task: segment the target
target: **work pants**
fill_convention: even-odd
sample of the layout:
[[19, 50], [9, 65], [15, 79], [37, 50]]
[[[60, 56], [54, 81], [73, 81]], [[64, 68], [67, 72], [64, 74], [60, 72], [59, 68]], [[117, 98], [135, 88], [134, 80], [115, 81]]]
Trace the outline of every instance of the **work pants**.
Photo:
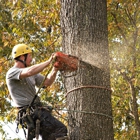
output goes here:
[[33, 114], [32, 117], [34, 122], [36, 122], [37, 119], [40, 120], [40, 133], [39, 131], [41, 138], [42, 136], [42, 140], [54, 140], [59, 137], [62, 137], [67, 135], [67, 129], [65, 125], [53, 116], [52, 115], [48, 110], [42, 107], [39, 107], [35, 109]]

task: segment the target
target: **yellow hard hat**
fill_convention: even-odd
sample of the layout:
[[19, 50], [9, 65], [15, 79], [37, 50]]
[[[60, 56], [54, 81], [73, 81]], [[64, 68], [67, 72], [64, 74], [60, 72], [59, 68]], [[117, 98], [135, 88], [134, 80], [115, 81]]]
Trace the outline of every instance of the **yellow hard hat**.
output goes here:
[[15, 45], [13, 48], [12, 53], [12, 57], [15, 58], [21, 55], [27, 54], [32, 52], [32, 51], [27, 45], [23, 44], [17, 44], [19, 45]]

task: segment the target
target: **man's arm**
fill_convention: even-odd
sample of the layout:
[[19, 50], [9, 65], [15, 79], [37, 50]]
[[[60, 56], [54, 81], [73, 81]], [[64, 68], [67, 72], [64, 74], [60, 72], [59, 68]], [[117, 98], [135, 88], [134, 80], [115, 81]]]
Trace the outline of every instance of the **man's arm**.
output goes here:
[[45, 88], [46, 87], [51, 86], [51, 85], [54, 81], [56, 77], [56, 75], [58, 71], [58, 69], [54, 67], [53, 67], [51, 71], [48, 75], [44, 83]]
[[51, 56], [49, 60], [38, 64], [36, 64], [32, 66], [25, 68], [24, 67], [21, 73], [20, 74], [20, 78], [19, 76], [20, 79], [32, 76], [33, 75], [37, 74], [41, 72], [48, 66], [49, 66], [49, 65], [53, 59], [53, 56]]

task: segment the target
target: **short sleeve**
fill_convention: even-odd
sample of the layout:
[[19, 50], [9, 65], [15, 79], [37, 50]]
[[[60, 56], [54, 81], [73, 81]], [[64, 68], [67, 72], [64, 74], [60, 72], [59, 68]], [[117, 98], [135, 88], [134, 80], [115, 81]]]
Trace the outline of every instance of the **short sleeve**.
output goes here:
[[23, 69], [14, 67], [12, 68], [7, 72], [6, 77], [7, 79], [11, 79], [20, 80], [19, 76], [20, 78], [20, 72], [21, 74], [22, 70]]

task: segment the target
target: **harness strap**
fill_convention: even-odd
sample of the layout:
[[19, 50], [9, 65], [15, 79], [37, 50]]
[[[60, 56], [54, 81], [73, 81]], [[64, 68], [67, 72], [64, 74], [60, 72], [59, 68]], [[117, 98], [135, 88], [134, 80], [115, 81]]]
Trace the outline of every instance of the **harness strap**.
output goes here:
[[19, 59], [19, 56], [18, 58], [14, 58], [18, 61], [19, 61], [24, 64], [25, 67], [27, 67], [26, 62], [27, 58], [27, 54], [24, 55], [25, 57], [24, 61]]
[[35, 134], [36, 136], [36, 140], [40, 139], [39, 138], [39, 134], [40, 126], [40, 120], [38, 118], [36, 121], [36, 130]]
[[19, 128], [18, 128], [20, 123], [20, 125], [21, 125], [26, 139], [26, 135], [25, 126], [23, 122], [23, 117], [22, 119], [23, 114], [27, 113], [26, 112], [25, 108], [23, 108], [19, 110], [17, 115], [16, 122], [17, 123], [16, 132], [17, 133], [19, 132]]

